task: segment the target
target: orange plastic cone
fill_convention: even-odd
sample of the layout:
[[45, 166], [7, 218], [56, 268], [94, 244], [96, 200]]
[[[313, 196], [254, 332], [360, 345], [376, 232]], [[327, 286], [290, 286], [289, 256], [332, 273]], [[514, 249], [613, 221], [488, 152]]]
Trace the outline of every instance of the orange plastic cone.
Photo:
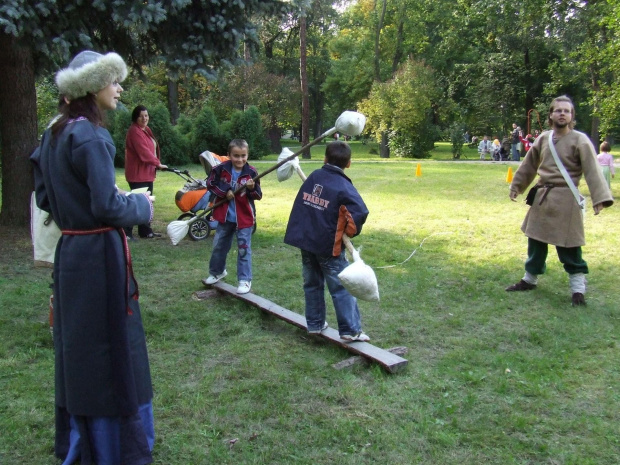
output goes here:
[[510, 167], [508, 167], [507, 175], [506, 177], [506, 181], [507, 183], [511, 183], [513, 179], [513, 175], [512, 168]]
[[416, 169], [415, 177], [420, 177], [422, 176], [421, 165], [422, 164], [418, 163]]

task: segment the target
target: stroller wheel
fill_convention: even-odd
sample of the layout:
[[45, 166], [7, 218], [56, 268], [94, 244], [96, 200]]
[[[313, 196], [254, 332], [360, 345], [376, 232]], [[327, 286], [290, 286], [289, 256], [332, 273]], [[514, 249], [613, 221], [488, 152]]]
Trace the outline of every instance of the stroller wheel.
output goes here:
[[[203, 217], [202, 217], [189, 225], [189, 229], [188, 234], [193, 240], [198, 241], [206, 239], [210, 234], [211, 228], [207, 220]], [[179, 216], [178, 220], [187, 220], [192, 218], [197, 215], [190, 213], [185, 213]]]
[[205, 239], [210, 235], [211, 228], [207, 220], [201, 218], [191, 224], [189, 228], [189, 235], [193, 240], [198, 241]]

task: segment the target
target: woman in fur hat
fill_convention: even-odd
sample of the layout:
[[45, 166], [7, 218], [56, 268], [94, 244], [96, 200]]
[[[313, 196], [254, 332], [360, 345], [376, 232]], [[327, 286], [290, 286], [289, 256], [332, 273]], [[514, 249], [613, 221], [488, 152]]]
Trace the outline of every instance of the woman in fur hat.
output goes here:
[[40, 146], [31, 157], [34, 166], [36, 199], [39, 207], [50, 213], [63, 232], [56, 249], [54, 268], [54, 326], [56, 429], [55, 453], [67, 465], [77, 462], [84, 464], [126, 464], [139, 465], [152, 463], [151, 453], [154, 441], [151, 379], [138, 299], [138, 287], [133, 275], [130, 255], [123, 228], [131, 225], [149, 223], [152, 217], [152, 199], [148, 194], [124, 195], [115, 188], [115, 172], [113, 162], [116, 150], [109, 132], [102, 127], [102, 112], [116, 108], [122, 89], [119, 83], [127, 76], [127, 69], [123, 59], [115, 53], [101, 54], [85, 50], [78, 54], [65, 69], [57, 72], [56, 83], [67, 104], [61, 106], [60, 116], [44, 134]]

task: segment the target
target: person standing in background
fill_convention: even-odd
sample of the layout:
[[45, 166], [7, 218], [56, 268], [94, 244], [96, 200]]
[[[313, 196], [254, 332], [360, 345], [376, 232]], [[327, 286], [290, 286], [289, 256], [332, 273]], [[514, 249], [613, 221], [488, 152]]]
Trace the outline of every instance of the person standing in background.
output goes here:
[[597, 155], [597, 159], [602, 171], [604, 177], [609, 187], [611, 187], [611, 178], [615, 177], [614, 161], [613, 157], [610, 152], [611, 146], [608, 142], [604, 141], [600, 147], [601, 153]]
[[[157, 169], [166, 169], [168, 165], [160, 164], [160, 147], [152, 131], [148, 126], [149, 116], [147, 108], [142, 105], [137, 105], [132, 112], [132, 123], [126, 135], [125, 152], [125, 177], [131, 189], [146, 188], [152, 195]], [[160, 233], [153, 232], [150, 223], [138, 225], [138, 235], [142, 238], [162, 237]], [[128, 238], [133, 239], [133, 227], [128, 227], [126, 231]]]
[[513, 123], [513, 129], [511, 133], [511, 149], [512, 161], [520, 161], [520, 157], [519, 148], [520, 139], [522, 135], [520, 127], [518, 127], [516, 123]]

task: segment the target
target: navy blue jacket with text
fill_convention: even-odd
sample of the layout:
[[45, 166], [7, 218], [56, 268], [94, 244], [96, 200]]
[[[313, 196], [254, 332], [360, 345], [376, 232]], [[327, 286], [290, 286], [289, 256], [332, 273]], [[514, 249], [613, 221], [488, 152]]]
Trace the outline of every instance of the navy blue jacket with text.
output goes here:
[[301, 186], [293, 205], [284, 240], [285, 243], [320, 256], [339, 256], [342, 251], [342, 234], [352, 237], [359, 235], [369, 213], [361, 197], [349, 178], [345, 175], [343, 170], [333, 165], [325, 164], [319, 169], [314, 171]]

